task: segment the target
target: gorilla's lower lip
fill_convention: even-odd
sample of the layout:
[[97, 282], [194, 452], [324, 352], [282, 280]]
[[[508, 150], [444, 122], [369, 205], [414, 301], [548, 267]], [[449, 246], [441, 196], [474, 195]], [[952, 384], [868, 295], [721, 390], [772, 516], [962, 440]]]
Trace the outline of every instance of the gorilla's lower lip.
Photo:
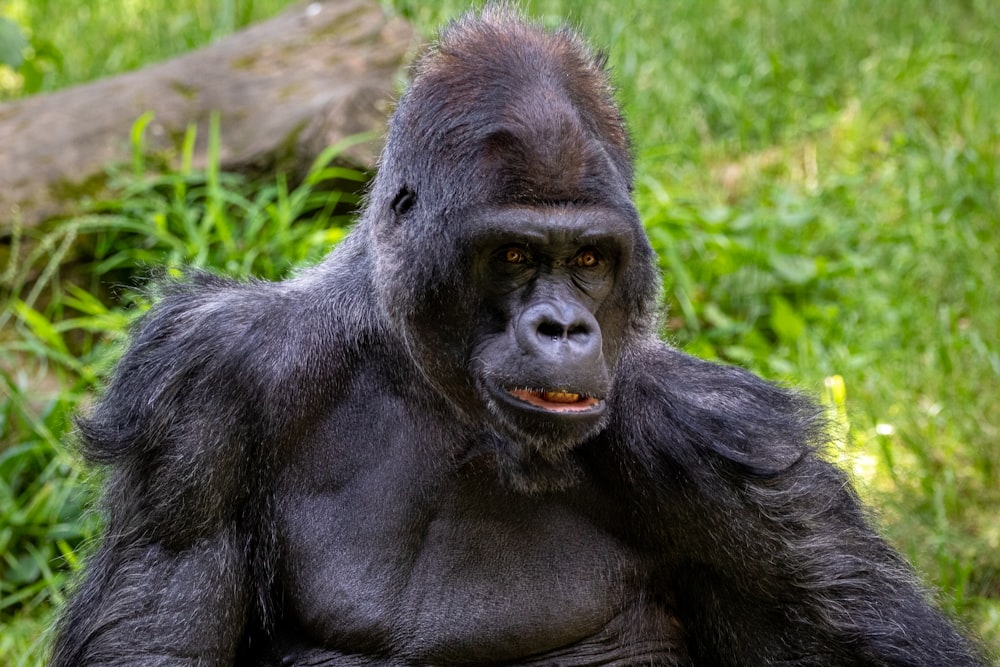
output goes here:
[[600, 399], [565, 390], [506, 389], [508, 394], [524, 402], [551, 412], [578, 412], [591, 410], [601, 405], [602, 401]]

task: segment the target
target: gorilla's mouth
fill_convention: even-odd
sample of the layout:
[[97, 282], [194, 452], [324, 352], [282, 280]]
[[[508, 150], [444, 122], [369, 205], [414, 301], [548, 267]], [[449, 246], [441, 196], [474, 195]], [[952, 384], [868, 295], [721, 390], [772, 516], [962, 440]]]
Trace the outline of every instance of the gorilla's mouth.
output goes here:
[[550, 412], [579, 412], [591, 410], [600, 406], [602, 402], [600, 399], [582, 394], [564, 390], [507, 389], [507, 393], [523, 402]]

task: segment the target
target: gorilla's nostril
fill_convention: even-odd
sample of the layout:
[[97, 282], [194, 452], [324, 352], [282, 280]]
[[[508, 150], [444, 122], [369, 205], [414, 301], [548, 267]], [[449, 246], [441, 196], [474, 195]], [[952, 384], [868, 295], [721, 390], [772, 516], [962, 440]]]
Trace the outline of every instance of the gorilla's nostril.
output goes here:
[[540, 336], [551, 338], [557, 340], [564, 337], [566, 329], [564, 326], [554, 321], [546, 320], [539, 324], [537, 330]]

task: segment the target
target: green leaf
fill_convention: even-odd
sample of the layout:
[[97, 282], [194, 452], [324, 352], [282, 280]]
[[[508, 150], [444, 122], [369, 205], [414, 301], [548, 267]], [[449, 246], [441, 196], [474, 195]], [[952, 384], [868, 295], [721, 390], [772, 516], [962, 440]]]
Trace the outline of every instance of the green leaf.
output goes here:
[[803, 285], [816, 278], [818, 274], [817, 262], [814, 258], [798, 255], [774, 254], [769, 257], [769, 262], [776, 273], [789, 283], [797, 285]]
[[8, 66], [16, 70], [24, 63], [24, 52], [28, 45], [28, 40], [19, 26], [8, 18], [0, 17], [0, 64]]
[[20, 300], [15, 300], [13, 304], [15, 312], [19, 318], [43, 344], [56, 351], [63, 354], [70, 354], [60, 333], [46, 317]]
[[776, 295], [771, 298], [770, 324], [772, 328], [782, 342], [793, 344], [804, 335], [806, 328], [805, 321], [800, 317], [787, 300]]
[[141, 178], [144, 172], [145, 166], [146, 149], [145, 138], [145, 132], [148, 126], [154, 120], [154, 113], [151, 111], [146, 111], [137, 118], [132, 126], [130, 136], [130, 141], [132, 149], [132, 161], [133, 173], [137, 179]]

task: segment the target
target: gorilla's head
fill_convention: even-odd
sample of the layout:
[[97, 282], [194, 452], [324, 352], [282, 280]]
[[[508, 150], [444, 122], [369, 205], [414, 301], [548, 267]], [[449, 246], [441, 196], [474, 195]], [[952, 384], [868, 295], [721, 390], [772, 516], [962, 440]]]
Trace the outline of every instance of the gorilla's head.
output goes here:
[[658, 282], [652, 252], [631, 199], [632, 165], [627, 134], [604, 68], [604, 61], [568, 30], [551, 33], [526, 23], [504, 9], [485, 9], [479, 21], [469, 15], [446, 28], [435, 47], [414, 66], [414, 78], [391, 121], [385, 149], [364, 216], [376, 248], [378, 297], [387, 317], [422, 373], [467, 419], [492, 425], [515, 457], [539, 457], [551, 463], [600, 429], [622, 347], [652, 330]]

